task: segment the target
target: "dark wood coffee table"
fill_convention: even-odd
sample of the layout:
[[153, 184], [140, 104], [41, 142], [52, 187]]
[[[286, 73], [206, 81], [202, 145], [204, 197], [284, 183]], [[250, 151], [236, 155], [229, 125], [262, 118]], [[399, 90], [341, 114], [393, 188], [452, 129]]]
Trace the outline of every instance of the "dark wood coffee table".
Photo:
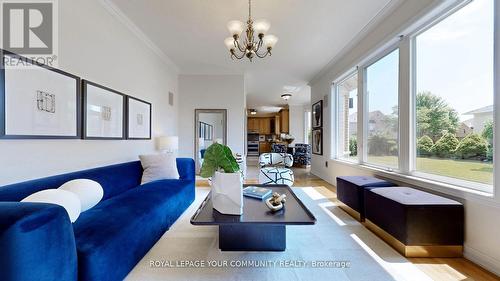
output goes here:
[[281, 194], [287, 194], [285, 207], [281, 210], [273, 213], [266, 205], [264, 200], [257, 199], [244, 196], [243, 204], [243, 212], [242, 216], [226, 215], [220, 213], [212, 207], [211, 193], [209, 194], [192, 217], [191, 224], [196, 225], [219, 225], [219, 248], [223, 251], [284, 251], [286, 248], [286, 225], [311, 225], [315, 224], [316, 220], [314, 216], [297, 197], [294, 193], [291, 188], [285, 185], [250, 185], [253, 186], [260, 186], [272, 189], [273, 192], [277, 192]]

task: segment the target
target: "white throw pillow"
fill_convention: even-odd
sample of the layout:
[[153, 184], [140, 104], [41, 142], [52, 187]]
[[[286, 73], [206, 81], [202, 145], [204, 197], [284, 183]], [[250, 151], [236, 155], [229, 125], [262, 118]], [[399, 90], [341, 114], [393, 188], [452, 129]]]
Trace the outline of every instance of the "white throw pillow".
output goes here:
[[81, 211], [81, 204], [79, 198], [73, 193], [65, 190], [55, 189], [46, 189], [32, 194], [20, 201], [22, 202], [45, 203], [50, 203], [58, 205], [64, 207], [68, 214], [71, 222], [75, 222], [79, 216]]
[[67, 182], [60, 186], [59, 189], [68, 191], [74, 193], [80, 199], [81, 205], [81, 213], [93, 207], [99, 203], [103, 197], [104, 194], [102, 186], [97, 182], [92, 180], [86, 179], [76, 179]]
[[140, 155], [139, 157], [144, 171], [142, 176], [141, 185], [152, 181], [164, 179], [178, 179], [179, 177], [178, 170], [177, 172], [176, 158], [175, 154], [156, 154], [152, 155]]

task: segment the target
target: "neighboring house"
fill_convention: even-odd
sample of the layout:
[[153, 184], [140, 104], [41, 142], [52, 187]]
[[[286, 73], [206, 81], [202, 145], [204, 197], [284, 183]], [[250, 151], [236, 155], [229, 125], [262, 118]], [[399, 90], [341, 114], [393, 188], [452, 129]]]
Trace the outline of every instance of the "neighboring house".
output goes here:
[[[369, 126], [369, 134], [371, 134], [375, 132], [376, 131], [382, 131], [386, 129], [385, 119], [386, 115], [385, 115], [380, 111], [377, 110], [369, 113], [369, 122], [368, 120]], [[349, 117], [349, 122], [350, 136], [356, 136], [357, 134], [357, 113], [352, 113]]]
[[473, 118], [471, 120], [471, 128], [474, 133], [478, 133], [478, 134], [482, 133], [482, 132], [487, 121], [493, 120], [493, 105], [491, 105], [480, 108], [465, 113], [462, 115], [473, 115]]
[[456, 137], [459, 139], [463, 138], [471, 133], [473, 133], [472, 124], [472, 119], [470, 119], [460, 123], [456, 131]]

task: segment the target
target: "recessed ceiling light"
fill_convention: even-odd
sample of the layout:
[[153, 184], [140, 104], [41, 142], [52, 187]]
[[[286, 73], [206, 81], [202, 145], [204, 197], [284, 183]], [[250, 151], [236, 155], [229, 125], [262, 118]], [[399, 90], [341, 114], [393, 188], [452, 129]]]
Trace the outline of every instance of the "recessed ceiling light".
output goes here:
[[250, 114], [252, 115], [256, 115], [257, 114], [257, 110], [253, 109], [250, 109]]
[[285, 100], [285, 101], [289, 100], [292, 96], [290, 93], [286, 93], [286, 94], [281, 95], [281, 98]]

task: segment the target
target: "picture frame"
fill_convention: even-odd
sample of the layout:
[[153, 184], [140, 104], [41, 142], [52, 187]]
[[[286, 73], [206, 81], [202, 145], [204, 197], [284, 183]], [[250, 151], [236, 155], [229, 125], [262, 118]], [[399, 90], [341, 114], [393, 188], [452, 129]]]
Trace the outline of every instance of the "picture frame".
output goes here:
[[320, 100], [312, 105], [312, 111], [311, 109], [312, 116], [311, 121], [312, 119], [312, 128], [322, 128], [323, 124], [323, 100]]
[[83, 106], [83, 139], [96, 140], [123, 140], [126, 136], [126, 95], [115, 90], [87, 80], [82, 80]]
[[127, 139], [132, 140], [152, 140], [152, 103], [131, 96], [127, 96]]
[[[80, 77], [52, 67], [38, 63], [20, 55], [0, 49], [0, 139], [81, 139], [81, 98]], [[25, 69], [20, 69], [4, 65], [7, 60], [16, 60], [30, 66]]]
[[322, 128], [317, 128], [312, 130], [312, 153], [316, 155], [323, 155], [323, 132]]

